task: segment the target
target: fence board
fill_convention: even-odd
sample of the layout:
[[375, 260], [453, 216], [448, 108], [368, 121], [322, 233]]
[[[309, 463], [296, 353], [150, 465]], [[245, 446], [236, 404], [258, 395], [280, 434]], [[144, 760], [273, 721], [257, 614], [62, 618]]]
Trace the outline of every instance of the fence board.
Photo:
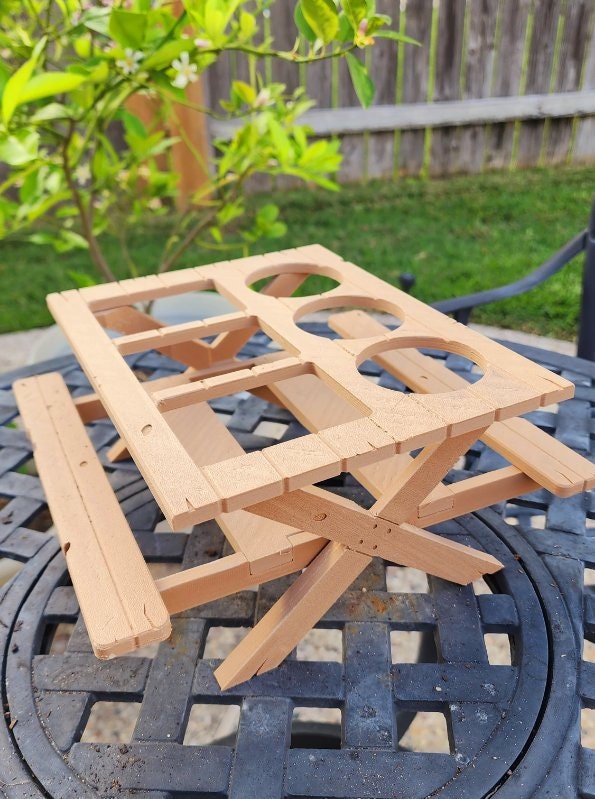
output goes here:
[[[589, 10], [593, 3], [586, 0], [575, 0], [571, 3], [567, 3], [564, 20], [564, 31], [560, 51], [558, 72], [555, 87], [556, 91], [573, 91], [579, 88], [583, 63], [585, 58], [589, 29]], [[549, 121], [544, 151], [544, 160], [549, 164], [555, 164], [562, 163], [567, 159], [571, 143], [573, 123], [571, 119], [563, 119]]]
[[[342, 137], [341, 146], [341, 151], [343, 158], [339, 174], [339, 180], [347, 182], [351, 182], [359, 180], [366, 176], [366, 136], [364, 132], [360, 134], [352, 134]], [[346, 60], [342, 59], [339, 65], [339, 108], [359, 106], [359, 102], [355, 93], [349, 73]], [[363, 52], [353, 53], [361, 61], [365, 60]]]
[[[405, 33], [419, 42], [420, 46], [406, 46], [403, 62], [405, 79], [403, 85], [403, 103], [425, 102], [427, 98], [429, 71], [429, 54], [431, 35], [432, 9], [432, 0], [415, 0], [415, 2], [408, 2], [405, 11]], [[399, 171], [406, 175], [418, 175], [422, 168], [424, 159], [425, 130], [405, 132], [400, 136]]]
[[[374, 105], [395, 104], [397, 86], [397, 45], [389, 40], [377, 39], [374, 48], [370, 73], [376, 87]], [[369, 136], [367, 144], [367, 178], [390, 177], [394, 171], [394, 148], [395, 138], [393, 132], [386, 132]], [[399, 22], [399, 5], [393, 0], [378, 0], [376, 7], [377, 13], [386, 14], [392, 18], [392, 27], [398, 30]]]
[[[550, 85], [560, 7], [560, 0], [537, 0], [534, 7], [534, 16], [532, 36], [530, 45], [525, 92], [529, 94], [548, 93]], [[534, 166], [539, 163], [543, 139], [545, 121], [530, 121], [522, 124], [519, 135], [517, 159], [517, 165], [523, 167]]]
[[[499, 10], [501, 31], [497, 48], [492, 89], [492, 95], [496, 97], [517, 95], [520, 90], [526, 32], [531, 0], [501, 0]], [[511, 122], [492, 126], [486, 138], [488, 142], [485, 154], [485, 165], [489, 168], [497, 169], [509, 166], [511, 159], [515, 124]]]
[[[489, 97], [493, 74], [496, 39], [496, 28], [498, 8], [498, 0], [477, 0], [468, 4], [469, 25], [463, 98], [470, 99]], [[478, 173], [483, 167], [486, 125], [471, 125], [462, 129], [460, 139], [459, 167], [461, 172]]]
[[[278, 0], [271, 6], [271, 34], [273, 38], [273, 48], [280, 51], [291, 51], [294, 46], [297, 32], [294, 20], [294, 9], [295, 3], [291, 0]], [[274, 65], [273, 69], [275, 81], [285, 84], [288, 93], [293, 92], [300, 84], [299, 65], [288, 61], [279, 59]]]
[[[595, 159], [595, 116], [588, 119], [577, 121], [576, 136], [572, 153], [572, 160], [577, 163], [592, 163]], [[582, 79], [582, 90], [595, 90], [595, 9], [591, 9], [589, 25], [589, 36], [590, 36]]]
[[[450, 101], [460, 99], [460, 80], [462, 64], [466, 0], [440, 0], [436, 64], [435, 69], [435, 82], [434, 101]], [[447, 174], [460, 171], [459, 162], [462, 132], [459, 128], [446, 128], [432, 132], [430, 174]]]

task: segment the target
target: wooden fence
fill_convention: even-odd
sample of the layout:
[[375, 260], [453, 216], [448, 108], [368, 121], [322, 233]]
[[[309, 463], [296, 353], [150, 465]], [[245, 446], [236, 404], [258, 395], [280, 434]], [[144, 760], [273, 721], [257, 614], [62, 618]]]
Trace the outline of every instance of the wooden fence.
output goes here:
[[[278, 61], [265, 65], [269, 77], [286, 84], [290, 90], [302, 83], [318, 105], [303, 118], [318, 135], [336, 134], [342, 138], [343, 163], [339, 179], [349, 181], [398, 175], [474, 173], [486, 170], [569, 163], [594, 163], [595, 155], [595, 0], [400, 0], [377, 0], [378, 11], [390, 14], [401, 31], [421, 42], [419, 47], [378, 40], [372, 52], [366, 53], [377, 89], [373, 107], [362, 110], [353, 92], [345, 63], [327, 61], [306, 67]], [[207, 74], [207, 91], [213, 108], [229, 93], [230, 79], [247, 77], [249, 64], [242, 56], [223, 58]], [[293, 20], [294, 0], [277, 0], [272, 9], [270, 24], [276, 47], [292, 49], [295, 32]], [[211, 126], [211, 135], [228, 136], [234, 125], [214, 122]]]

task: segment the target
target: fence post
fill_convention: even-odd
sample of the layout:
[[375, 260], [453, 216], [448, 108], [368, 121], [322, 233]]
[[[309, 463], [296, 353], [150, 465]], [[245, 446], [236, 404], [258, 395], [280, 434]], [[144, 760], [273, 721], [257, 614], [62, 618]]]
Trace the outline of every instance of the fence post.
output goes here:
[[579, 357], [595, 362], [595, 197], [593, 201], [586, 237], [584, 270], [583, 275], [581, 307], [578, 332], [578, 342], [577, 353]]

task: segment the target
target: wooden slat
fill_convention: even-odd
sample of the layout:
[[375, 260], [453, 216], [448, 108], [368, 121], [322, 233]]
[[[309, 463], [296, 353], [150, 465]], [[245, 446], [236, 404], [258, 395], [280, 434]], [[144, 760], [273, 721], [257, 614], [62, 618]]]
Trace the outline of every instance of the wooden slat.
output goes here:
[[266, 385], [270, 382], [287, 379], [311, 372], [311, 366], [295, 358], [288, 357], [283, 359], [241, 370], [195, 381], [191, 383], [161, 390], [151, 394], [158, 409], [162, 412], [182, 407], [196, 401], [205, 402], [212, 399], [256, 387]]
[[[293, 558], [255, 574], [248, 559], [243, 554], [238, 553], [158, 579], [155, 584], [167, 609], [170, 614], [178, 613], [253, 587], [259, 584], [287, 575], [305, 568], [326, 544], [326, 540], [308, 536], [308, 540], [296, 544], [293, 549]], [[266, 524], [267, 520], [258, 518], [259, 525]]]
[[52, 373], [16, 382], [13, 387], [21, 416], [33, 443], [36, 463], [89, 635], [95, 654], [102, 658], [122, 654], [142, 645], [167, 638], [171, 630], [168, 614], [126, 521], [60, 375]]
[[[564, 25], [558, 61], [558, 66], [554, 90], [560, 92], [568, 92], [580, 89], [582, 69], [590, 36], [592, 32], [591, 16], [595, 11], [593, 3], [588, 0], [575, 0], [565, 4], [563, 24]], [[548, 124], [543, 159], [548, 164], [564, 163], [568, 158], [572, 139], [573, 119], [550, 119]]]
[[[495, 71], [491, 94], [496, 98], [513, 96], [517, 98], [520, 93], [527, 26], [532, 0], [507, 0], [500, 3], [500, 33], [495, 62]], [[485, 152], [485, 165], [490, 169], [508, 168], [511, 163], [515, 125], [513, 121], [506, 120], [497, 124], [493, 124], [487, 137]]]
[[[555, 44], [560, 10], [560, 0], [535, 0], [533, 10], [533, 27], [527, 69], [526, 94], [548, 93], [550, 86]], [[526, 121], [521, 126], [518, 145], [517, 162], [518, 167], [536, 166], [539, 162], [544, 134], [544, 121]]]
[[180, 273], [172, 273], [168, 275], [150, 275], [143, 277], [106, 284], [100, 284], [80, 289], [81, 295], [92, 311], [97, 312], [141, 302], [149, 301], [158, 297], [170, 296], [188, 291], [208, 290], [212, 289], [212, 285], [208, 279], [193, 270], [185, 270]]
[[90, 314], [80, 294], [75, 291], [48, 296], [48, 306], [64, 332], [73, 350], [84, 366], [87, 376], [95, 390], [99, 392], [111, 419], [126, 443], [133, 457], [171, 526], [176, 529], [181, 518], [185, 524], [214, 516], [221, 508], [221, 501], [210, 484], [173, 434], [150, 398], [140, 387], [137, 380], [103, 332], [99, 324]]
[[[586, 490], [594, 485], [595, 469], [588, 461], [525, 420], [511, 419], [503, 422], [495, 422], [481, 437], [488, 445], [508, 459], [519, 469], [559, 496], [568, 496], [579, 491]], [[456, 390], [468, 384], [461, 376], [457, 375], [435, 360], [411, 349], [385, 352], [375, 357], [379, 364], [414, 390], [420, 392], [443, 392]], [[380, 332], [385, 326], [363, 313], [357, 311], [334, 315], [329, 318], [329, 325], [342, 335], [368, 336]]]
[[243, 330], [247, 328], [254, 328], [256, 320], [242, 312], [236, 312], [204, 320], [199, 320], [172, 325], [164, 325], [151, 330], [147, 330], [118, 338], [113, 341], [120, 354], [125, 355], [151, 349], [161, 350], [163, 347], [185, 343], [197, 338], [205, 338], [230, 330]]
[[[492, 84], [496, 42], [495, 37], [499, 0], [475, 0], [468, 5], [468, 37], [465, 54], [466, 62], [464, 73], [463, 100], [489, 98]], [[465, 126], [460, 135], [459, 142], [458, 165], [461, 172], [477, 173], [482, 171], [484, 163], [484, 153], [487, 124]], [[436, 170], [438, 166], [436, 161], [434, 165]]]
[[[466, 0], [439, 0], [438, 13], [438, 26], [435, 73], [434, 101], [440, 102], [460, 100], [461, 83], [460, 78], [463, 54], [465, 14]], [[451, 174], [460, 171], [459, 161], [462, 139], [462, 131], [456, 127], [432, 130], [430, 165], [430, 174]]]
[[[546, 118], [559, 119], [571, 117], [592, 117], [595, 113], [595, 100], [591, 91], [570, 91], [547, 94], [531, 94], [518, 96], [490, 97], [427, 103], [405, 103], [398, 105], [379, 105], [368, 111], [358, 108], [343, 108], [327, 110], [315, 109], [306, 113], [302, 119], [320, 136], [341, 135], [348, 137], [355, 134], [387, 132], [391, 130], [400, 130], [407, 149], [403, 154], [409, 156], [408, 140], [418, 135], [424, 127], [453, 129], [474, 126], [499, 125], [516, 121], [542, 120]], [[236, 129], [233, 122], [211, 122], [213, 131], [224, 138], [230, 137]], [[496, 145], [499, 138], [499, 134], [494, 137]], [[415, 163], [411, 155], [411, 165]], [[435, 165], [439, 170], [439, 161]]]
[[[97, 319], [102, 326], [131, 336], [150, 331], [155, 331], [167, 327], [158, 320], [134, 308], [127, 306], [124, 306], [97, 314]], [[187, 341], [180, 343], [153, 347], [159, 352], [185, 364], [199, 369], [211, 364], [212, 355], [208, 345], [198, 341]]]

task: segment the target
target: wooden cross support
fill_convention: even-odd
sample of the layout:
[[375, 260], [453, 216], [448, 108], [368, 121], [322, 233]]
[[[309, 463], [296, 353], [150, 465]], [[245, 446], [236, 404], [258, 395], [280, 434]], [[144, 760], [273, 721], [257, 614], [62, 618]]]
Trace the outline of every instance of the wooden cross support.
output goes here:
[[[170, 634], [169, 615], [278, 577], [303, 570], [289, 589], [215, 672], [222, 687], [229, 687], [279, 664], [375, 556], [463, 584], [502, 567], [491, 555], [457, 544], [423, 528], [543, 486], [564, 497], [595, 486], [595, 467], [517, 415], [572, 396], [572, 384], [440, 314], [319, 246], [311, 247], [49, 295], [48, 302], [96, 392], [73, 401], [58, 374], [20, 380], [13, 386], [23, 421], [33, 440], [37, 464], [95, 653], [100, 657], [118, 655]], [[108, 415], [121, 436], [108, 455], [113, 460], [132, 456], [173, 530], [215, 518], [236, 554], [153, 582], [83, 426]], [[210, 399], [246, 390], [285, 407], [310, 431], [308, 435], [247, 454], [207, 404]], [[237, 308], [226, 315], [167, 326], [135, 306], [159, 297], [197, 290], [219, 291]], [[441, 479], [479, 437], [510, 461], [510, 466], [448, 486]], [[123, 356], [154, 348], [187, 366], [181, 374], [140, 383]], [[370, 510], [312, 485], [348, 470], [377, 498]], [[420, 347], [439, 348], [471, 358], [484, 375], [470, 384], [419, 351]], [[374, 386], [359, 373], [357, 366], [371, 357], [413, 391], [407, 394]], [[328, 320], [342, 338], [331, 340], [310, 334], [295, 324], [304, 314], [325, 309], [341, 309]], [[278, 352], [244, 361], [236, 357], [240, 349], [260, 329], [278, 344]], [[338, 287], [315, 297], [290, 296], [313, 272], [335, 279]], [[390, 331], [367, 311], [391, 312], [402, 323]], [[259, 293], [251, 287], [263, 279], [269, 280]]]

